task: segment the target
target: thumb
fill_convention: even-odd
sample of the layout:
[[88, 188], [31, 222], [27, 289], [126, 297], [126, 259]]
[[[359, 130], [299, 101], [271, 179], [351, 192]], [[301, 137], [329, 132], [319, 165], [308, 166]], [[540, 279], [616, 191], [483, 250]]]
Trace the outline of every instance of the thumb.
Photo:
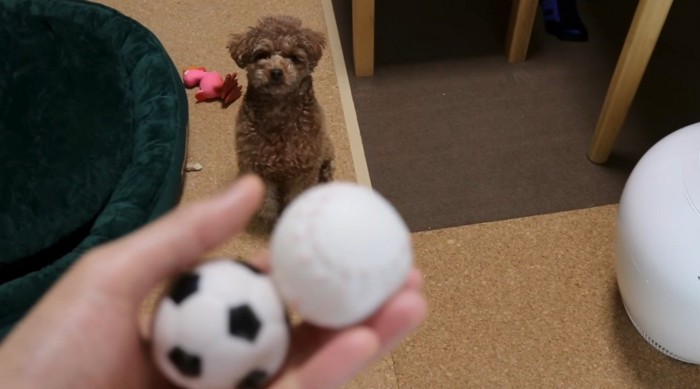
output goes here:
[[89, 253], [80, 264], [102, 275], [103, 285], [108, 284], [118, 293], [128, 297], [132, 301], [139, 301], [155, 286], [161, 281], [174, 276], [194, 266], [203, 255], [244, 229], [250, 219], [260, 206], [263, 192], [263, 185], [260, 179], [254, 176], [247, 176], [238, 180], [233, 187], [224, 193], [207, 200], [184, 206], [133, 233]]

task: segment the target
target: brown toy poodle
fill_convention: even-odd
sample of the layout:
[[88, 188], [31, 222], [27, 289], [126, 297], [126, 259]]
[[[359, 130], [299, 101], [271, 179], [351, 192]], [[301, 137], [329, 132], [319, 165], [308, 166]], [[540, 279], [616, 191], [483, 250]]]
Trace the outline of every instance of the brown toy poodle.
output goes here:
[[266, 193], [263, 206], [257, 217], [258, 226], [269, 231], [287, 204], [303, 191], [318, 183], [332, 181], [334, 171], [334, 150], [326, 130], [323, 111], [315, 98], [311, 74], [321, 58], [325, 40], [322, 34], [303, 27], [299, 19], [286, 16], [264, 18], [247, 32], [233, 36], [228, 46], [231, 56], [238, 66], [246, 71], [248, 83], [236, 124], [236, 146], [239, 174], [254, 173], [262, 177], [266, 185]]

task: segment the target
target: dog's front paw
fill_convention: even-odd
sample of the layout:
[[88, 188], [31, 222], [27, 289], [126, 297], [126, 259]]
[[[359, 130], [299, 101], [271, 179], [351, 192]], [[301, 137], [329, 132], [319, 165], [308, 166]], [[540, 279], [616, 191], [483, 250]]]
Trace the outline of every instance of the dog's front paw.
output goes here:
[[325, 160], [322, 165], [319, 172], [319, 183], [323, 183], [333, 181], [333, 177], [335, 168], [333, 160]]
[[279, 216], [281, 210], [280, 207], [279, 202], [275, 197], [273, 192], [268, 192], [268, 196], [264, 199], [262, 207], [258, 213], [254, 217], [250, 224], [249, 229], [252, 232], [267, 234], [271, 232]]
[[248, 232], [255, 235], [269, 235], [273, 230], [276, 223], [276, 218], [274, 219], [257, 214], [253, 218], [247, 228]]

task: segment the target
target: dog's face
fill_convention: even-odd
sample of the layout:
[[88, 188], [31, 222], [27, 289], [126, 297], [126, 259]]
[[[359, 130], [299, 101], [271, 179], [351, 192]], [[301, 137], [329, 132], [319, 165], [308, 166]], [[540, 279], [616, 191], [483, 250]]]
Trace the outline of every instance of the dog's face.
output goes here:
[[303, 79], [311, 74], [321, 57], [322, 51], [325, 45], [325, 40], [322, 34], [302, 27], [300, 20], [292, 17], [264, 17], [258, 25], [250, 28], [246, 33], [234, 35], [228, 46], [231, 56], [239, 67], [246, 70], [248, 77], [248, 87], [274, 94], [283, 94], [295, 90]]

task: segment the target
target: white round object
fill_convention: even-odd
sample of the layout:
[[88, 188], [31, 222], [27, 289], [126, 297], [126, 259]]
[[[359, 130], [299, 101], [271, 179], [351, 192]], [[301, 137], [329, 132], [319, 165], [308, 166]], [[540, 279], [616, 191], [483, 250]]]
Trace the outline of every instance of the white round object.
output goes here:
[[667, 136], [651, 148], [637, 164], [626, 183], [619, 206], [616, 269], [619, 289], [628, 314], [637, 329], [648, 342], [660, 351], [673, 358], [700, 365], [700, 122], [679, 130]]
[[192, 272], [182, 276], [174, 283], [169, 292], [159, 303], [154, 321], [153, 334], [153, 352], [156, 363], [167, 378], [182, 387], [193, 389], [211, 389], [241, 387], [259, 387], [280, 368], [286, 356], [289, 342], [289, 327], [285, 309], [269, 277], [244, 263], [228, 259], [220, 259], [202, 264]]
[[331, 328], [341, 328], [364, 320], [377, 310], [406, 280], [412, 267], [413, 259], [410, 232], [399, 214], [389, 202], [373, 190], [352, 183], [334, 182], [315, 186], [303, 193], [288, 206], [276, 225], [271, 238], [271, 276], [282, 297], [302, 318], [316, 325]]

